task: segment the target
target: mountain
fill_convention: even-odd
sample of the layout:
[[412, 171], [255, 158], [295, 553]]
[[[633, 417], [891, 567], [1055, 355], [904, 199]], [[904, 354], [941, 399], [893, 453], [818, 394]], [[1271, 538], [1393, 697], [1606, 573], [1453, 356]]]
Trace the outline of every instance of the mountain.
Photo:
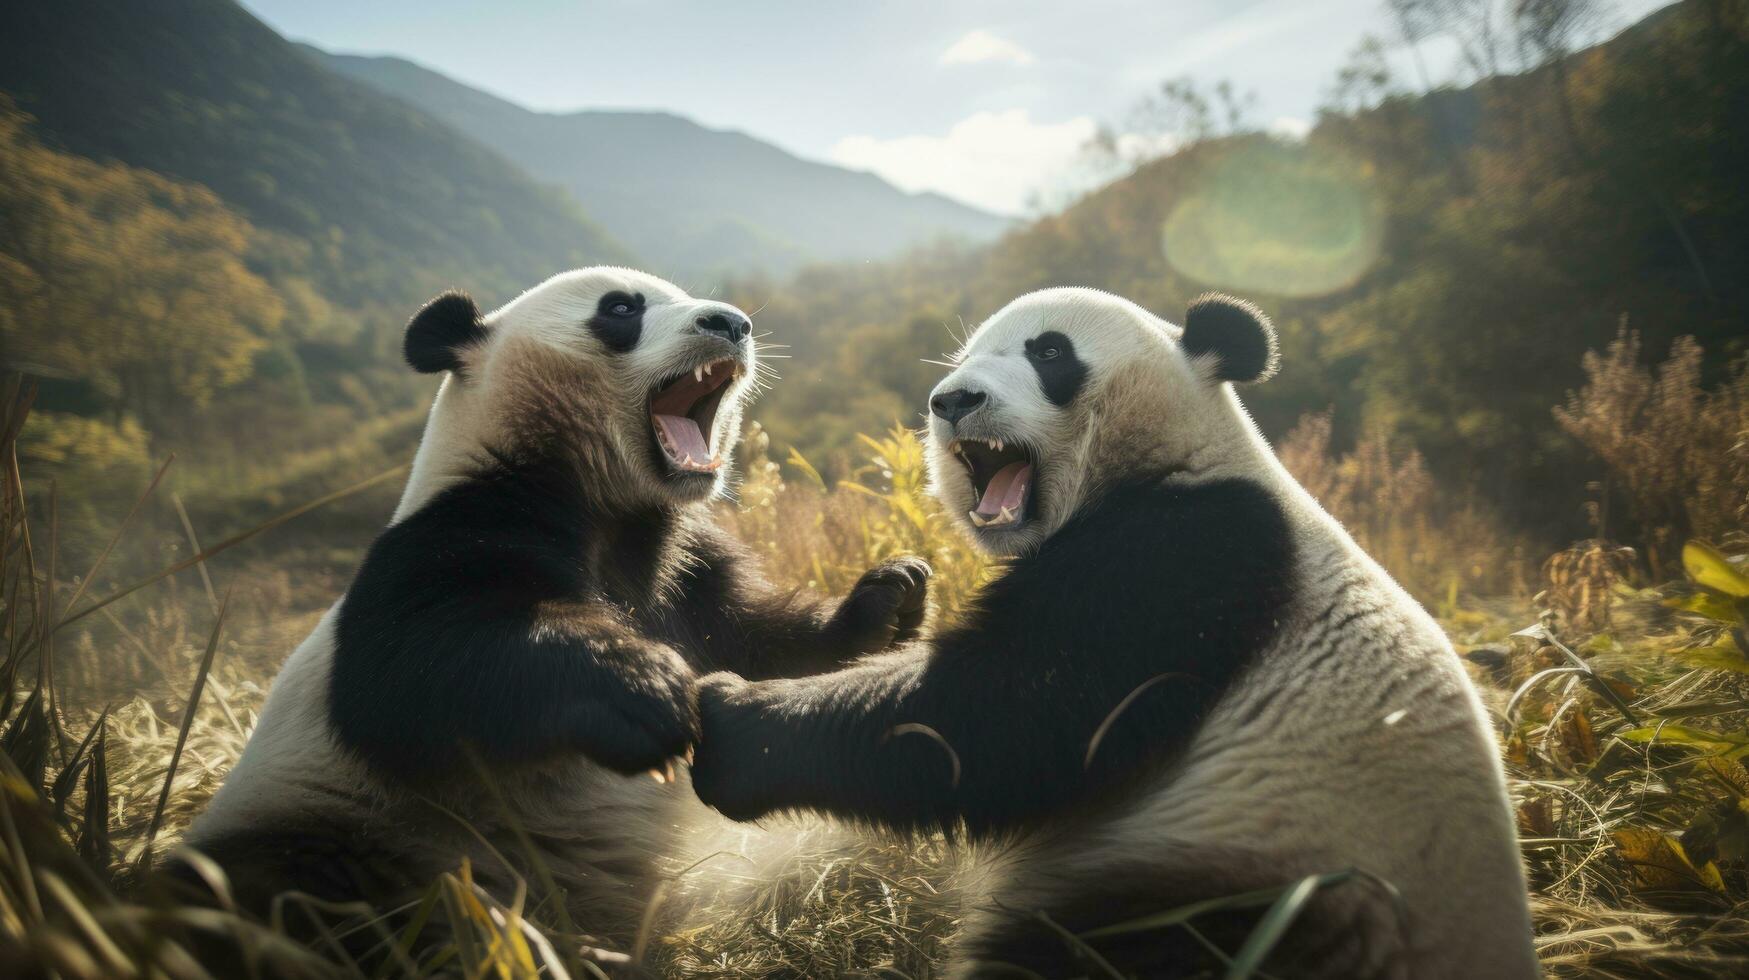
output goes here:
[[230, 0], [59, 0], [14, 6], [0, 35], [0, 88], [35, 118], [42, 139], [81, 156], [119, 162], [208, 186], [258, 228], [279, 236], [251, 260], [275, 272], [306, 277], [329, 301], [350, 309], [401, 309], [447, 284], [466, 286], [496, 299], [564, 267], [629, 256], [560, 189], [540, 185], [493, 150], [368, 85], [331, 73]]
[[804, 263], [878, 258], [946, 236], [981, 242], [999, 236], [1009, 221], [932, 193], [908, 194], [873, 175], [806, 160], [740, 132], [714, 130], [669, 113], [595, 110], [555, 114], [536, 112], [472, 88], [401, 58], [330, 54], [306, 46], [305, 51], [337, 73], [366, 82], [417, 107], [500, 152], [538, 178], [567, 187], [585, 209], [661, 270], [683, 278], [725, 271], [782, 273]]

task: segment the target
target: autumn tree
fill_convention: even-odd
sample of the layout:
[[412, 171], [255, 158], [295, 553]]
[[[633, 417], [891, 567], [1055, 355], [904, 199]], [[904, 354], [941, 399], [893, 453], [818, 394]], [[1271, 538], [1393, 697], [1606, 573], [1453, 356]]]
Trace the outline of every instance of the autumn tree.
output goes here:
[[0, 102], [0, 355], [9, 365], [49, 377], [81, 380], [103, 395], [117, 414], [133, 413], [149, 421], [187, 405], [202, 406], [217, 391], [249, 377], [254, 357], [278, 330], [284, 307], [275, 291], [244, 264], [253, 229], [205, 188], [114, 163], [99, 163], [49, 148], [32, 137], [28, 118], [8, 102]]

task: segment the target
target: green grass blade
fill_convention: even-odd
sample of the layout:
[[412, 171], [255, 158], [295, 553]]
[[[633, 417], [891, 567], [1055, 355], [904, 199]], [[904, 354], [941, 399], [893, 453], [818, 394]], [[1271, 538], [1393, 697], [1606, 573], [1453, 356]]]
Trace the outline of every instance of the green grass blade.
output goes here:
[[1310, 875], [1288, 887], [1270, 907], [1257, 925], [1248, 936], [1225, 973], [1224, 980], [1247, 980], [1256, 973], [1322, 885], [1324, 876]]

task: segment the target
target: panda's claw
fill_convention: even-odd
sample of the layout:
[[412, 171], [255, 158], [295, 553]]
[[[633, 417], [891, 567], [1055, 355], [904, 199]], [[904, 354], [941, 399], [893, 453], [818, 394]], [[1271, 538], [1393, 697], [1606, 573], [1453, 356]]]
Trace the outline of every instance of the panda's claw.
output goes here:
[[928, 581], [932, 573], [930, 566], [921, 558], [906, 556], [881, 562], [866, 572], [847, 595], [834, 617], [834, 624], [858, 654], [874, 651], [915, 638], [927, 614]]

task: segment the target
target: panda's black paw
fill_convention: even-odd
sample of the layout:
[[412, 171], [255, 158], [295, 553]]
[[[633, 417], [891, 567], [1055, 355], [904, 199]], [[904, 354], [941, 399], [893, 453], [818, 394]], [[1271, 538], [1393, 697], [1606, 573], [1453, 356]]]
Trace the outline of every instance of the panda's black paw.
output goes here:
[[750, 683], [731, 673], [716, 673], [700, 679], [698, 688], [701, 734], [690, 769], [692, 785], [700, 800], [734, 821], [753, 820], [775, 809], [767, 798], [766, 785], [774, 776], [775, 765], [783, 757], [781, 741], [777, 745], [779, 760], [772, 759], [773, 739], [782, 737], [780, 732], [766, 731], [761, 707], [765, 702], [768, 683]]
[[699, 729], [693, 671], [677, 653], [661, 644], [641, 644], [639, 650], [616, 651], [636, 654], [613, 665], [612, 681], [570, 707], [569, 729], [576, 749], [598, 764], [621, 773], [632, 774], [666, 770], [673, 759], [683, 756], [698, 739]]
[[865, 654], [910, 641], [919, 635], [927, 613], [928, 582], [932, 572], [930, 565], [920, 557], [907, 556], [884, 561], [869, 569], [854, 586], [834, 615], [832, 625], [853, 655]]

